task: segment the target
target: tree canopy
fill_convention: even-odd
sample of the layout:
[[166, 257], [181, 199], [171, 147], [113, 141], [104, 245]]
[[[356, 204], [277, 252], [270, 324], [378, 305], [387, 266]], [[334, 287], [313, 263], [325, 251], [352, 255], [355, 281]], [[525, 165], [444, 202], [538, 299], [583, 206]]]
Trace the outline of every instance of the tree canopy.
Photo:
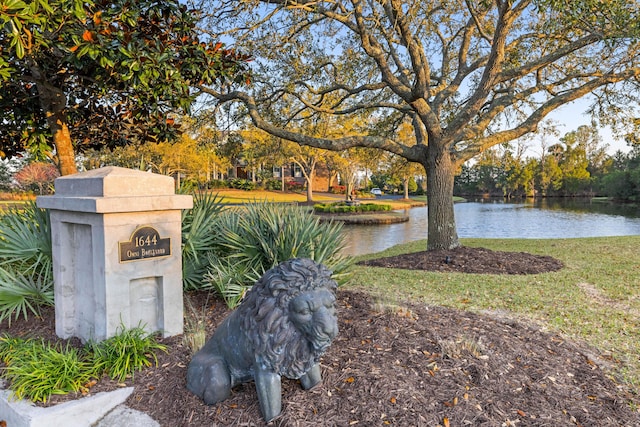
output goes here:
[[74, 154], [87, 148], [106, 146], [110, 147], [150, 140], [161, 141], [174, 138], [178, 134], [177, 124], [171, 113], [187, 113], [195, 98], [190, 87], [196, 84], [206, 84], [215, 87], [230, 82], [243, 83], [248, 77], [246, 70], [247, 57], [224, 47], [222, 43], [199, 37], [195, 30], [199, 13], [176, 0], [109, 1], [97, 0], [39, 0], [28, 2], [17, 0], [0, 0], [0, 149], [4, 156], [11, 156], [27, 149], [38, 157], [51, 156], [54, 150], [62, 175], [76, 172]]
[[[580, 0], [569, 2], [554, 0], [467, 0], [463, 1], [355, 0], [340, 2], [316, 0], [214, 1], [208, 23], [225, 29], [225, 36], [234, 37], [237, 46], [250, 46], [255, 59], [253, 70], [255, 84], [251, 90], [222, 91], [204, 84], [199, 87], [221, 102], [240, 101], [256, 126], [276, 136], [305, 145], [335, 150], [358, 146], [382, 149], [423, 165], [427, 173], [427, 193], [429, 206], [428, 249], [448, 249], [459, 245], [453, 210], [453, 179], [463, 163], [490, 148], [535, 131], [545, 117], [562, 106], [592, 93], [596, 102], [593, 110], [601, 119], [632, 112], [629, 105], [637, 105], [639, 65], [638, 37], [640, 30], [637, 1], [607, 0]], [[372, 122], [368, 134], [320, 137], [297, 131], [295, 123], [302, 117], [347, 116], [367, 111]], [[410, 144], [393, 137], [395, 127], [407, 120], [413, 124], [414, 141]]]

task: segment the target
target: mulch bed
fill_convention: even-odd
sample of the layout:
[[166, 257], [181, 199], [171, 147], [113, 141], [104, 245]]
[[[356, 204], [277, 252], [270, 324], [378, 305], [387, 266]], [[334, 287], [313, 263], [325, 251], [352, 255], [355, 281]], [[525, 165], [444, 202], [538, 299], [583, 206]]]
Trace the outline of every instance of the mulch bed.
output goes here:
[[550, 256], [535, 255], [523, 252], [509, 252], [495, 251], [484, 248], [462, 246], [452, 250], [446, 250], [426, 251], [359, 262], [360, 265], [380, 267], [446, 272], [455, 272], [481, 274], [535, 274], [560, 270], [563, 266], [562, 262]]
[[[570, 341], [560, 335], [546, 332], [533, 324], [450, 309], [409, 303], [401, 306], [387, 306], [363, 292], [338, 290], [339, 335], [322, 359], [323, 383], [311, 391], [303, 391], [296, 380], [283, 379], [283, 413], [269, 425], [278, 426], [385, 426], [636, 426], [640, 425], [640, 414], [631, 408], [639, 402], [636, 395], [610, 378], [612, 361], [598, 355], [594, 349]], [[187, 391], [185, 376], [190, 354], [180, 336], [162, 340], [169, 348], [168, 354], [160, 353], [158, 366], [138, 373], [126, 383], [136, 388], [127, 403], [130, 407], [145, 412], [165, 426], [259, 426], [265, 424], [260, 416], [253, 382], [235, 388], [230, 399], [209, 407]], [[443, 264], [448, 268], [470, 269], [473, 259], [489, 260], [492, 251], [465, 248], [450, 254], [441, 253], [429, 263], [421, 252], [396, 259], [396, 266], [435, 266], [442, 272], [442, 254], [456, 260]], [[0, 324], [0, 329], [12, 335], [34, 334], [55, 341], [53, 310], [45, 310], [42, 317]], [[208, 336], [228, 311], [225, 306], [201, 293], [189, 294], [193, 307], [208, 309]], [[503, 273], [517, 274], [533, 262], [529, 254], [493, 253], [496, 267]], [[104, 379], [91, 389], [93, 393], [118, 387], [115, 382]], [[541, 264], [558, 269], [562, 265], [543, 257]], [[382, 264], [390, 267], [392, 260], [386, 259]], [[516, 266], [503, 265], [510, 259]], [[463, 263], [459, 253], [466, 253]]]

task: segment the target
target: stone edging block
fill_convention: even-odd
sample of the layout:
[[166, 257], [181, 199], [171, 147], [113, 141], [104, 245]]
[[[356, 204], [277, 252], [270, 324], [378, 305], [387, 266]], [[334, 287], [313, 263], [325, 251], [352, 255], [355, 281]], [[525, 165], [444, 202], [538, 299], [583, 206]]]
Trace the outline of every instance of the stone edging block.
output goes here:
[[71, 426], [78, 427], [90, 427], [100, 420], [117, 406], [123, 403], [133, 391], [134, 387], [127, 387], [115, 391], [98, 393], [94, 395], [48, 407], [37, 407], [33, 403], [22, 400], [15, 400], [11, 391], [0, 389], [0, 421], [5, 421], [8, 427], [67, 427]]

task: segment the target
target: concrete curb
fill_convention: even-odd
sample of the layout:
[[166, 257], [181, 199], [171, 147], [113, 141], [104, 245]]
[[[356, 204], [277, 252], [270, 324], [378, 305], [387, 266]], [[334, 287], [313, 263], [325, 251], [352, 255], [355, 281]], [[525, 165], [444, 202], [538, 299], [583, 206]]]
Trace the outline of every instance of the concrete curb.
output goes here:
[[132, 409], [124, 405], [119, 405], [95, 425], [94, 427], [122, 427], [126, 426], [145, 427], [160, 427], [159, 423], [146, 414]]
[[[94, 425], [127, 399], [134, 390], [133, 386], [109, 392], [102, 392], [95, 395], [45, 408], [36, 406], [32, 403], [22, 400], [15, 400], [11, 391], [5, 390], [0, 390], [0, 421], [5, 421], [8, 427], [66, 427], [70, 426], [79, 427], [90, 427]], [[143, 424], [146, 426], [151, 424]]]

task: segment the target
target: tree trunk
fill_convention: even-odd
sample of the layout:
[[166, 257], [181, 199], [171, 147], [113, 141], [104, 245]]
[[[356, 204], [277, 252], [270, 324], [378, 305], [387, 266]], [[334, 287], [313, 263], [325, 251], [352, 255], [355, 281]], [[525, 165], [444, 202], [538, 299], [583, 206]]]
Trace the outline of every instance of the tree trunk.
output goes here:
[[307, 197], [307, 204], [310, 205], [314, 203], [313, 198], [313, 175], [312, 175], [307, 178], [306, 179], [307, 185], [307, 189], [306, 193]]
[[409, 199], [409, 178], [404, 178], [403, 181], [403, 187], [404, 199]]
[[447, 150], [430, 142], [427, 149], [427, 159], [425, 167], [427, 174], [428, 229], [428, 235], [427, 250], [448, 250], [460, 246], [457, 234], [454, 212], [453, 193], [455, 167]]
[[311, 206], [314, 202], [313, 197], [313, 184], [315, 176], [315, 169], [317, 161], [313, 159], [314, 160], [308, 161], [304, 164], [303, 163], [295, 162], [301, 169], [303, 175], [305, 179], [307, 186], [306, 192], [307, 198], [306, 204]]
[[65, 118], [66, 98], [63, 92], [59, 89], [50, 85], [45, 81], [40, 79], [40, 71], [34, 68], [33, 73], [36, 78], [40, 101], [42, 107], [46, 115], [47, 122], [53, 138], [53, 144], [56, 150], [59, 171], [62, 176], [74, 174], [78, 172], [75, 162], [75, 156], [70, 134]]
[[311, 183], [311, 181], [307, 180], [307, 204], [309, 204], [309, 205], [313, 203], [313, 186]]
[[349, 201], [352, 200], [352, 194], [353, 188], [350, 180], [348, 180], [346, 181], [345, 192], [345, 201]]
[[285, 192], [286, 189], [285, 184], [285, 164], [282, 164], [280, 167], [280, 175], [281, 191], [284, 192]]
[[54, 146], [55, 144], [57, 154], [59, 171], [62, 176], [74, 174], [78, 172], [75, 162], [75, 155], [69, 130], [65, 122], [58, 121], [59, 127], [54, 134]]

